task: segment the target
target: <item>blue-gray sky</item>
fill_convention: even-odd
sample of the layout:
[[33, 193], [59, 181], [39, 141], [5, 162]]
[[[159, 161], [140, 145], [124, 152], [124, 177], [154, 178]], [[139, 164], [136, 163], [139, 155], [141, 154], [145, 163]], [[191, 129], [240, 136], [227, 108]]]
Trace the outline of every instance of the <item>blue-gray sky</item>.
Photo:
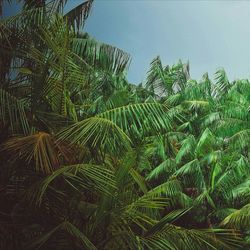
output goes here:
[[145, 78], [150, 62], [156, 55], [160, 55], [164, 64], [172, 64], [176, 62], [180, 59], [184, 61], [189, 60], [191, 68], [191, 76], [196, 79], [200, 79], [204, 72], [208, 72], [212, 79], [214, 73], [218, 67], [224, 67], [228, 75], [230, 80], [250, 77], [250, 1], [167, 1], [139, 0], [135, 1], [129, 0], [96, 0], [91, 15], [88, 20], [86, 26], [86, 30], [97, 39], [114, 45], [128, 52], [132, 55], [132, 61], [128, 75], [129, 80], [133, 82], [140, 82]]
[[[250, 1], [198, 1], [136, 0], [95, 0], [91, 15], [87, 21], [85, 28], [87, 32], [98, 40], [114, 45], [128, 52], [132, 57], [132, 62], [128, 74], [128, 78], [131, 82], [138, 83], [145, 79], [151, 60], [159, 54], [164, 64], [172, 64], [176, 62], [180, 59], [184, 61], [189, 60], [191, 68], [191, 77], [200, 80], [203, 73], [208, 72], [212, 79], [217, 68], [224, 67], [228, 75], [230, 80], [241, 78], [250, 78]], [[82, 3], [83, 0], [68, 0], [67, 9]]]

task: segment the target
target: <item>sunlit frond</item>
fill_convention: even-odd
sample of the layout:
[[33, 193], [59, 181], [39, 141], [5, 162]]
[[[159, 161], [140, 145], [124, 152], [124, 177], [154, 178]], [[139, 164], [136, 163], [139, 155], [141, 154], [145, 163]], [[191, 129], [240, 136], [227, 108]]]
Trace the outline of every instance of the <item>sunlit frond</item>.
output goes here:
[[235, 211], [224, 219], [221, 224], [222, 226], [229, 227], [229, 228], [232, 227], [238, 229], [240, 229], [249, 228], [250, 224], [250, 204], [247, 204], [242, 208], [236, 211]]
[[59, 133], [58, 136], [61, 140], [69, 141], [71, 144], [75, 144], [80, 143], [78, 144], [84, 145], [88, 144], [94, 147], [99, 146], [103, 146], [108, 148], [113, 151], [117, 148], [123, 148], [128, 149], [130, 144], [130, 138], [124, 133], [122, 129], [113, 122], [105, 118], [101, 117], [92, 117], [76, 123], [66, 128]]
[[139, 132], [146, 133], [151, 131], [155, 131], [159, 133], [161, 131], [168, 130], [170, 127], [170, 122], [167, 113], [164, 108], [161, 104], [154, 102], [156, 103], [144, 103], [128, 104], [130, 105], [120, 107], [98, 114], [98, 117], [104, 118], [111, 121], [121, 128], [122, 130], [133, 134], [133, 129]]
[[48, 174], [52, 172], [59, 167], [61, 163], [63, 163], [62, 159], [69, 161], [75, 157], [71, 155], [73, 153], [73, 149], [69, 147], [69, 146], [58, 141], [51, 135], [47, 133], [43, 132], [39, 132], [30, 136], [22, 137], [14, 137], [8, 140], [3, 146], [3, 150], [9, 154], [10, 154], [10, 158], [16, 161], [23, 158], [27, 163], [35, 166], [36, 171], [41, 171], [46, 174]]

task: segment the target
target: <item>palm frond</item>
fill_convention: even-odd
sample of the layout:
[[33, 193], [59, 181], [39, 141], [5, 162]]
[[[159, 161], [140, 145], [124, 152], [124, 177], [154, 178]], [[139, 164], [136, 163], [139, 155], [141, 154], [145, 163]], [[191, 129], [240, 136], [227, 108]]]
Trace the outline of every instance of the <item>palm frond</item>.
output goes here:
[[[13, 95], [4, 89], [0, 87], [0, 117], [1, 121], [5, 124], [10, 123], [10, 128], [11, 126], [12, 133], [17, 132], [22, 132], [27, 135], [30, 131], [30, 125], [28, 119], [28, 115], [27, 113], [29, 110], [26, 104], [25, 100], [21, 99], [18, 98]], [[21, 131], [18, 131], [18, 127], [21, 127]]]
[[190, 136], [183, 140], [181, 144], [183, 144], [182, 145], [176, 156], [176, 162], [179, 163], [181, 162], [184, 157], [192, 156], [194, 153], [196, 145], [196, 141], [194, 137], [195, 136], [190, 135]]
[[238, 229], [240, 229], [249, 228], [250, 224], [250, 204], [248, 204], [246, 205], [240, 209], [234, 212], [225, 218], [221, 223], [222, 226], [228, 227], [232, 227]]
[[219, 69], [215, 74], [216, 83], [216, 87], [214, 89], [212, 93], [212, 97], [213, 96], [216, 98], [221, 96], [229, 90], [230, 86], [230, 84], [226, 75], [226, 73], [224, 69]]
[[83, 27], [84, 24], [90, 13], [91, 8], [92, 6], [93, 0], [88, 0], [86, 1], [72, 9], [67, 13], [64, 15], [67, 19], [70, 25], [78, 30]]
[[200, 138], [196, 147], [196, 154], [199, 155], [205, 155], [212, 150], [214, 150], [216, 145], [216, 138], [210, 130], [211, 129], [206, 128], [202, 134]]
[[176, 165], [175, 161], [171, 159], [167, 159], [155, 168], [148, 174], [146, 179], [149, 180], [156, 180], [160, 177], [167, 178], [169, 174], [173, 173], [176, 169]]
[[160, 104], [155, 102], [156, 103], [144, 103], [128, 104], [130, 105], [120, 107], [98, 114], [98, 117], [101, 117], [111, 121], [121, 128], [122, 130], [133, 134], [133, 128], [139, 133], [147, 133], [151, 131], [155, 131], [159, 133], [161, 131], [167, 131], [170, 127], [170, 122], [168, 118], [167, 112], [164, 110], [164, 106]]
[[15, 161], [21, 158], [23, 158], [27, 163], [32, 165], [34, 163], [36, 171], [40, 171], [46, 174], [52, 173], [55, 169], [59, 168], [60, 164], [62, 163], [62, 159], [70, 162], [71, 156], [73, 149], [66, 145], [61, 142], [56, 142], [56, 139], [51, 135], [47, 133], [43, 132], [39, 132], [30, 136], [22, 137], [14, 137], [8, 140], [3, 146], [3, 150], [10, 154], [10, 158]]
[[148, 192], [148, 195], [157, 196], [162, 195], [167, 197], [171, 197], [176, 195], [182, 191], [181, 183], [176, 179], [173, 178], [155, 187]]
[[75, 165], [63, 166], [55, 171], [50, 175], [44, 179], [38, 187], [36, 192], [34, 194], [34, 201], [40, 206], [46, 193], [49, 186], [50, 187], [56, 179], [62, 177], [69, 186], [75, 190], [86, 190], [103, 192], [106, 195], [111, 195], [112, 197], [113, 191], [117, 189], [115, 181], [115, 177], [113, 172], [109, 170], [97, 165], [87, 164], [79, 164]]
[[102, 43], [90, 38], [74, 38], [72, 44], [72, 51], [81, 58], [91, 67], [94, 69], [99, 70], [110, 73], [113, 75], [123, 74], [127, 69], [129, 65], [130, 61], [130, 56], [123, 51], [113, 46]]
[[[217, 229], [215, 230], [195, 230], [193, 229], [189, 230], [174, 226], [169, 224], [155, 234], [149, 236], [141, 240], [149, 249], [192, 249], [196, 250], [203, 249], [239, 249], [243, 247], [242, 240], [239, 234], [234, 234], [235, 232], [228, 230]], [[172, 238], [178, 236], [179, 240], [173, 242]]]
[[120, 127], [110, 120], [102, 117], [91, 117], [76, 123], [66, 128], [59, 132], [58, 136], [61, 140], [68, 141], [72, 144], [90, 145], [93, 147], [104, 147], [108, 148], [114, 152], [115, 152], [116, 148], [122, 148], [128, 149], [130, 146], [130, 139], [123, 131]]
[[55, 227], [47, 233], [41, 236], [36, 239], [30, 244], [26, 247], [31, 248], [32, 248], [36, 247], [37, 249], [41, 247], [43, 245], [55, 234], [59, 231], [63, 231], [73, 237], [79, 241], [84, 249], [92, 250], [96, 250], [97, 249], [94, 245], [83, 232], [82, 232], [74, 225], [68, 221], [64, 221]]

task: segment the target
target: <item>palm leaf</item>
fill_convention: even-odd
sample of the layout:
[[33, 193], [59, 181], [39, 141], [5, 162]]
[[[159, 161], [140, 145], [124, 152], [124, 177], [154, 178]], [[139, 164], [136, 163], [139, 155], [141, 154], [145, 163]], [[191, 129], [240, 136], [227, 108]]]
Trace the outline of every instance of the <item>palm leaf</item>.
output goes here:
[[88, 144], [94, 147], [98, 146], [99, 148], [103, 146], [111, 150], [115, 150], [117, 148], [123, 148], [128, 149], [130, 144], [130, 139], [123, 131], [123, 130], [110, 120], [100, 117], [92, 117], [76, 123], [66, 128], [59, 133], [58, 136], [60, 140], [64, 140], [68, 141], [73, 144], [78, 143], [82, 145]]
[[160, 177], [161, 177], [165, 175], [166, 179], [167, 178], [169, 174], [173, 173], [174, 170], [176, 170], [176, 165], [175, 161], [171, 159], [167, 159], [158, 166], [155, 168], [148, 174], [146, 179], [149, 180], [156, 180]]
[[85, 61], [85, 63], [94, 69], [99, 70], [110, 73], [113, 75], [121, 74], [125, 72], [129, 66], [130, 60], [130, 56], [123, 51], [115, 47], [97, 41], [93, 39], [86, 37], [88, 38], [74, 38], [72, 45], [72, 51], [81, 58]]
[[20, 125], [21, 129], [21, 130], [24, 134], [28, 134], [30, 130], [30, 128], [27, 115], [27, 106], [24, 100], [20, 99], [17, 98], [7, 91], [1, 88], [0, 89], [0, 118], [4, 124], [9, 122], [11, 127], [12, 132], [18, 132], [18, 128]]
[[72, 9], [67, 13], [63, 16], [67, 17], [67, 19], [70, 25], [74, 27], [78, 30], [83, 27], [83, 25], [88, 17], [90, 13], [91, 8], [93, 1], [94, 0], [88, 0], [86, 1]]
[[24, 158], [28, 164], [32, 163], [34, 162], [36, 171], [40, 171], [46, 174], [48, 174], [52, 172], [59, 167], [62, 161], [60, 159], [62, 158], [69, 162], [72, 158], [71, 154], [73, 153], [72, 148], [60, 142], [56, 142], [55, 138], [49, 134], [44, 132], [40, 132], [38, 133], [24, 137], [14, 137], [8, 140], [3, 146], [3, 150], [8, 152], [13, 160], [15, 161], [21, 158]]
[[168, 130], [170, 127], [170, 122], [164, 108], [161, 104], [154, 102], [156, 103], [143, 103], [131, 104], [113, 109], [97, 115], [98, 116], [109, 120], [113, 122], [123, 130], [129, 133], [133, 133], [132, 128], [134, 127], [138, 133], [142, 132], [143, 133], [147, 133], [153, 130], [159, 133], [161, 131]]
[[232, 227], [238, 229], [240, 229], [249, 228], [250, 224], [250, 204], [248, 204], [246, 205], [240, 209], [234, 212], [225, 218], [221, 223], [222, 226], [228, 227]]
[[30, 244], [29, 243], [28, 248], [32, 248], [36, 247], [36, 249], [40, 248], [43, 245], [56, 233], [59, 231], [63, 231], [67, 233], [79, 241], [84, 248], [85, 249], [91, 250], [95, 250], [97, 249], [94, 245], [88, 238], [85, 234], [81, 232], [78, 228], [68, 221], [64, 221], [55, 227], [47, 233], [36, 239]]

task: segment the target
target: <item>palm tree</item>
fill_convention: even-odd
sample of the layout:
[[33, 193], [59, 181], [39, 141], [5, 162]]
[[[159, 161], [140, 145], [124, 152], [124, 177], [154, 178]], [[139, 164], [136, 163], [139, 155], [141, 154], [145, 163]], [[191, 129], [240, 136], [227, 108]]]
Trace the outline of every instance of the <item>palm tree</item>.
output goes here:
[[[184, 204], [177, 203], [177, 206], [187, 206], [192, 204], [193, 208], [190, 212], [192, 220], [189, 219], [186, 226], [190, 225], [214, 227], [220, 225], [241, 229], [246, 235], [249, 228], [249, 219], [247, 209], [249, 201], [249, 173], [248, 142], [249, 138], [248, 133], [248, 95], [249, 81], [243, 80], [229, 83], [225, 71], [221, 69], [216, 72], [216, 84], [212, 83], [207, 74], [204, 75], [200, 84], [193, 80], [188, 80], [184, 89], [178, 91], [174, 94], [164, 97], [166, 105], [182, 118], [182, 123], [175, 123], [175, 130], [165, 138], [170, 144], [165, 142], [162, 146], [163, 156], [156, 166], [147, 175], [147, 179], [151, 181], [154, 185], [165, 182], [171, 183], [173, 178], [178, 180], [179, 185], [173, 187], [174, 196], [184, 197]], [[172, 154], [169, 154], [169, 148], [172, 148]], [[173, 193], [168, 196], [173, 199]]]
[[[156, 76], [151, 76], [167, 88], [167, 94], [156, 93], [154, 80], [147, 87], [130, 85], [126, 79], [126, 73], [131, 57], [126, 53], [112, 46], [98, 42], [82, 31], [82, 26], [89, 14], [92, 1], [86, 1], [64, 15], [63, 8], [67, 1], [57, 1], [23, 1], [23, 10], [17, 15], [1, 21], [1, 58], [0, 81], [1, 163], [1, 186], [0, 200], [4, 205], [0, 212], [1, 249], [182, 249], [239, 249], [242, 244], [240, 235], [233, 229], [210, 228], [201, 230], [190, 226], [186, 229], [180, 223], [196, 206], [184, 190], [189, 184], [188, 180], [181, 183], [178, 179], [184, 172], [172, 163], [176, 158], [181, 160], [177, 164], [185, 163], [191, 157], [200, 157], [202, 162], [206, 157], [203, 142], [198, 142], [198, 154], [187, 155], [184, 149], [179, 149], [179, 144], [186, 136], [187, 132], [193, 131], [194, 142], [200, 136], [197, 121], [214, 111], [213, 107], [202, 108], [208, 104], [196, 99], [185, 100], [187, 93], [192, 91], [188, 84], [195, 84], [189, 80], [188, 66], [181, 63], [173, 67], [159, 70], [158, 63]], [[151, 179], [154, 174], [146, 175], [162, 161], [162, 167], [175, 175], [163, 183], [151, 183], [145, 179]], [[205, 197], [210, 201], [207, 191], [195, 200], [200, 205]], [[214, 187], [220, 172], [215, 168], [212, 173]], [[193, 176], [198, 183], [199, 191], [204, 189], [197, 176]], [[228, 219], [221, 224], [230, 227], [232, 220]], [[214, 141], [209, 139], [208, 144], [212, 151]], [[207, 139], [202, 134], [200, 141]], [[190, 125], [185, 121], [191, 119]], [[192, 109], [197, 110], [194, 116]]]

